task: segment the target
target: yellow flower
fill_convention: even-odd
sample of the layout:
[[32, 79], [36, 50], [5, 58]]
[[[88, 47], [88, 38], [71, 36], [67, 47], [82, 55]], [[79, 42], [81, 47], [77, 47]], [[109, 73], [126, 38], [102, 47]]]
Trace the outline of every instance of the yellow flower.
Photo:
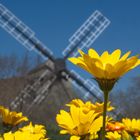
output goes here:
[[133, 139], [131, 135], [129, 134], [131, 134], [137, 138], [135, 139], [139, 139], [138, 135], [139, 137], [140, 127], [139, 120], [132, 119], [134, 120], [131, 121], [130, 119], [126, 118], [127, 119], [123, 119], [122, 122], [123, 123], [117, 122], [108, 122], [107, 125], [106, 129], [107, 131], [111, 131], [112, 132], [107, 132], [107, 133], [106, 137], [111, 140], [129, 140]]
[[[95, 111], [95, 112], [100, 113], [104, 112], [103, 111], [103, 109], [104, 103], [100, 103], [96, 102], [94, 107], [93, 107]], [[114, 110], [114, 106], [113, 108], [110, 104], [112, 103], [110, 102], [108, 102], [107, 105], [107, 111], [111, 111]]]
[[106, 137], [107, 138], [110, 140], [132, 140], [131, 134], [130, 136], [126, 131], [122, 131], [118, 132], [119, 131], [115, 131], [113, 132], [107, 132]]
[[79, 51], [81, 55], [81, 57], [75, 58], [69, 58], [70, 61], [75, 64], [79, 66], [87, 71], [93, 75], [97, 78], [102, 79], [117, 79], [130, 70], [134, 68], [140, 64], [140, 59], [139, 61], [138, 56], [134, 56], [130, 58], [128, 58], [131, 52], [130, 51], [125, 54], [121, 57], [121, 50], [118, 49], [113, 52], [114, 53], [109, 54], [108, 51], [103, 52], [101, 56], [94, 50], [93, 49], [89, 49], [88, 54], [85, 54], [81, 51]]
[[106, 138], [108, 138], [110, 140], [121, 140], [121, 135], [116, 131], [114, 132], [107, 132]]
[[140, 136], [139, 135], [136, 139], [136, 140], [140, 140]]
[[65, 105], [69, 106], [73, 105], [77, 107], [81, 107], [85, 105], [83, 101], [79, 99], [74, 99], [68, 104]]
[[[94, 104], [89, 101], [88, 101], [84, 103], [82, 100], [78, 99], [74, 99], [68, 104], [67, 105], [67, 106], [71, 106], [82, 107], [86, 110], [89, 111], [87, 110], [91, 111], [89, 110], [94, 110], [96, 114], [97, 113], [102, 114], [103, 113], [103, 109], [104, 103], [99, 103], [97, 102]], [[111, 111], [115, 108], [110, 105], [110, 103], [112, 102], [108, 102], [107, 107], [107, 111]]]
[[71, 136], [70, 140], [80, 140], [80, 137], [78, 136]]
[[93, 137], [97, 138], [97, 132], [101, 129], [102, 125], [102, 117], [97, 117], [98, 115], [99, 114], [94, 112], [96, 111], [92, 110], [86, 110], [82, 107], [77, 107], [73, 105], [71, 106], [70, 107], [70, 112], [67, 112], [63, 110], [60, 111], [60, 114], [57, 115], [56, 120], [58, 124], [63, 130], [60, 131], [61, 134], [68, 134], [72, 135], [71, 138], [71, 140], [77, 140], [81, 138], [84, 138], [89, 137], [86, 139], [93, 139]]
[[46, 134], [46, 132], [45, 127], [41, 125], [37, 125], [33, 126], [31, 122], [29, 125], [22, 128], [15, 132], [14, 133], [10, 132], [4, 134], [4, 140], [48, 140], [48, 138], [45, 138]]
[[11, 112], [6, 108], [5, 108], [2, 106], [0, 106], [0, 115], [2, 116], [2, 120], [4, 124], [8, 125], [12, 125], [13, 126], [17, 125], [22, 122], [24, 121], [28, 121], [28, 118], [24, 116], [23, 116], [21, 112], [19, 113], [15, 112]]
[[69, 62], [70, 61], [74, 64], [82, 68], [88, 72], [93, 75], [99, 84], [100, 88], [104, 91], [107, 85], [108, 91], [109, 91], [112, 89], [115, 83], [119, 78], [130, 70], [133, 69], [140, 64], [140, 59], [138, 59], [138, 55], [128, 58], [131, 52], [130, 51], [125, 54], [121, 57], [121, 50], [118, 49], [113, 52], [110, 54], [109, 55], [108, 51], [103, 52], [101, 56], [93, 49], [89, 49], [88, 54], [86, 54], [80, 50], [79, 49], [79, 54], [80, 52], [81, 56], [76, 58], [76, 57], [69, 58]]
[[6, 133], [4, 133], [3, 138], [5, 140], [15, 140], [14, 137], [14, 133], [10, 132]]
[[140, 119], [135, 120], [137, 119], [132, 119], [132, 120], [127, 118], [125, 119], [122, 120], [122, 121], [125, 127], [125, 130], [129, 132], [134, 133], [135, 136], [138, 136], [140, 132]]
[[41, 134], [42, 136], [46, 135], [46, 131], [44, 126], [42, 125], [37, 125], [36, 123], [34, 127], [32, 124], [32, 122], [30, 122], [30, 124], [26, 126], [24, 126], [24, 127], [19, 129], [20, 131], [25, 132], [29, 132], [33, 134]]

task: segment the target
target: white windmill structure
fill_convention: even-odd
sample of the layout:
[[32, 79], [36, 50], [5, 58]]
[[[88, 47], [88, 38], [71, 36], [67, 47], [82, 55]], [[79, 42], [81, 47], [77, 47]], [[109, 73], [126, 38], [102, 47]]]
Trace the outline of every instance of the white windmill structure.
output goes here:
[[[82, 50], [90, 47], [91, 45], [108, 26], [110, 22], [102, 13], [96, 10], [84, 23], [73, 35], [69, 40], [69, 43], [65, 50], [62, 53], [64, 57], [62, 58], [55, 58], [49, 48], [45, 45], [37, 38], [35, 33], [9, 10], [4, 6], [5, 5], [0, 4], [0, 26], [11, 35], [25, 47], [30, 51], [34, 51], [38, 53], [47, 61], [49, 60], [53, 65], [53, 68], [47, 69], [30, 85], [30, 84], [27, 85], [10, 104], [10, 108], [17, 110], [20, 106], [20, 110], [22, 106], [22, 109], [26, 112], [31, 113], [32, 108], [35, 104], [39, 106], [47, 97], [49, 93], [50, 88], [51, 88], [57, 79], [65, 79], [72, 82], [72, 84], [78, 88], [82, 92], [79, 92], [80, 96], [84, 99], [86, 99], [102, 101], [102, 94], [98, 87], [94, 84], [91, 80], [82, 78], [80, 75], [73, 70], [68, 70], [66, 66], [66, 61], [69, 56], [76, 56], [78, 55], [77, 50], [78, 48]], [[51, 75], [50, 79], [47, 75]]]

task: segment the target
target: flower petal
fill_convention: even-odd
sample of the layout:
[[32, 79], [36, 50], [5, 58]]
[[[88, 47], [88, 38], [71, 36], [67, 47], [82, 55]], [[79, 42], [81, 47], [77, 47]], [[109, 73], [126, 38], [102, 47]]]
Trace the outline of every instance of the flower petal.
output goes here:
[[89, 49], [88, 52], [89, 56], [92, 58], [99, 58], [99, 54], [93, 49]]
[[71, 135], [70, 140], [80, 140], [80, 137], [78, 136], [72, 136]]

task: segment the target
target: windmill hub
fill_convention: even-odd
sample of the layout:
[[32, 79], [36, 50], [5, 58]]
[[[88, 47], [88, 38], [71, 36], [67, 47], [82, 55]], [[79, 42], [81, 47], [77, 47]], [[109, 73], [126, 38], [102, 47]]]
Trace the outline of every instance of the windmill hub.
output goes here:
[[66, 70], [66, 64], [64, 59], [62, 58], [57, 58], [57, 60], [56, 58], [54, 62], [55, 68], [55, 73], [58, 75], [62, 74], [60, 73]]

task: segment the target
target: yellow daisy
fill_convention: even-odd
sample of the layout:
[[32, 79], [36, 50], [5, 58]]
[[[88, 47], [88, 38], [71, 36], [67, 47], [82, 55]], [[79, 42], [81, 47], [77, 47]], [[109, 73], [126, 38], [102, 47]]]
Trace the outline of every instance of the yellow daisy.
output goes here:
[[0, 114], [2, 118], [3, 123], [6, 125], [10, 125], [14, 126], [19, 124], [20, 123], [24, 121], [28, 121], [28, 118], [24, 116], [23, 116], [21, 112], [19, 113], [10, 111], [9, 109], [5, 108], [2, 106], [0, 106]]
[[132, 133], [136, 136], [139, 136], [140, 132], [140, 119], [135, 120], [137, 119], [131, 119], [133, 120], [126, 118], [122, 120], [123, 125], [124, 123], [125, 129], [125, 130]]
[[88, 52], [88, 54], [86, 54], [80, 50], [79, 51], [79, 52], [81, 56], [77, 57], [73, 57], [68, 59], [70, 61], [74, 64], [80, 67], [88, 72], [94, 76], [96, 81], [97, 81], [101, 90], [103, 91], [104, 95], [104, 100], [103, 119], [102, 140], [106, 139], [105, 138], [106, 116], [108, 99], [109, 92], [111, 91], [115, 84], [118, 79], [126, 73], [132, 69], [133, 69], [139, 65], [140, 65], [140, 62], [139, 55], [134, 56], [130, 57], [129, 56], [131, 52], [130, 51], [121, 56], [121, 50], [118, 49], [111, 53], [110, 55], [108, 51], [103, 52], [100, 56], [94, 49], [89, 49]]
[[102, 125], [102, 117], [97, 117], [98, 115], [99, 114], [94, 112], [96, 111], [92, 110], [86, 110], [82, 107], [77, 107], [72, 105], [71, 107], [70, 105], [70, 112], [67, 112], [63, 110], [60, 111], [60, 114], [57, 115], [56, 120], [58, 124], [63, 130], [60, 131], [61, 134], [70, 134], [71, 136], [71, 140], [77, 140], [81, 138], [84, 138], [90, 140], [90, 138], [97, 138], [97, 132], [101, 129]]
[[70, 61], [74, 64], [82, 68], [88, 72], [93, 75], [98, 82], [100, 86], [101, 89], [104, 90], [103, 83], [104, 85], [109, 83], [110, 84], [108, 88], [110, 88], [107, 90], [111, 90], [114, 84], [119, 78], [132, 69], [133, 69], [140, 64], [140, 60], [138, 57], [138, 55], [128, 58], [131, 52], [130, 51], [125, 54], [122, 57], [121, 54], [121, 50], [118, 49], [113, 52], [110, 55], [108, 51], [103, 52], [101, 56], [93, 49], [89, 49], [88, 52], [88, 54], [86, 54], [80, 50], [79, 49], [80, 56], [76, 58], [76, 57], [69, 58], [69, 62]]
[[[104, 103], [99, 103], [97, 102], [94, 104], [89, 101], [88, 101], [84, 103], [82, 100], [78, 99], [74, 99], [68, 104], [67, 105], [67, 106], [71, 106], [82, 107], [86, 110], [88, 111], [89, 110], [94, 110], [96, 114], [97, 113], [102, 114], [103, 113], [103, 109]], [[108, 102], [107, 107], [107, 111], [111, 111], [115, 108], [110, 105], [111, 103], [112, 102]]]
[[131, 134], [130, 136], [126, 131], [122, 131], [118, 132], [119, 131], [115, 131], [113, 132], [107, 132], [106, 137], [107, 138], [110, 140], [132, 140]]
[[4, 140], [47, 140], [49, 139], [44, 137], [46, 137], [46, 131], [44, 126], [42, 125], [37, 125], [33, 126], [31, 122], [30, 124], [22, 128], [21, 128], [17, 131], [13, 133], [11, 132], [5, 133], [3, 137], [4, 137]]
[[121, 135], [116, 131], [114, 132], [107, 132], [106, 138], [108, 138], [110, 140], [121, 140]]

